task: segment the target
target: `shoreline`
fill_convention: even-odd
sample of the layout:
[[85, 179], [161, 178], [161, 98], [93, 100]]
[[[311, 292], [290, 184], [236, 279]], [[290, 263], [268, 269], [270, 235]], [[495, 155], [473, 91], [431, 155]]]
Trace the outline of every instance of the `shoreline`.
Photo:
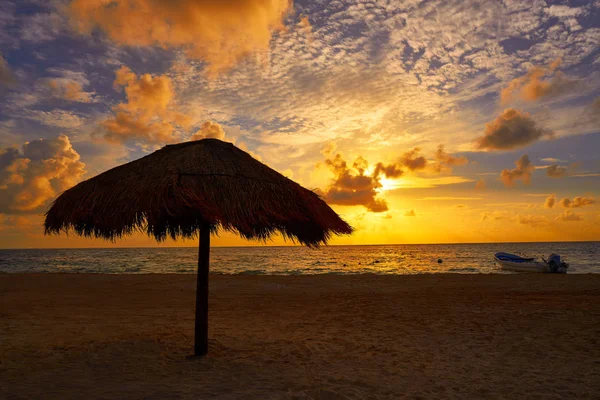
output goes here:
[[[398, 277], [445, 276], [526, 276], [530, 275], [535, 276], [556, 275], [581, 276], [579, 277], [600, 275], [600, 272], [568, 272], [565, 274], [545, 273], [523, 272], [515, 272], [498, 269], [497, 272], [481, 272], [472, 270], [447, 272], [448, 271], [436, 272], [427, 272], [429, 271], [405, 273], [404, 274], [396, 273], [380, 273], [370, 272], [348, 273], [331, 272], [313, 273], [267, 273], [252, 271], [238, 273], [216, 272], [209, 272], [209, 277], [279, 277], [283, 278], [320, 277], [384, 277], [393, 278]], [[0, 271], [0, 276], [6, 275], [43, 276], [53, 275], [64, 276], [138, 276], [142, 277], [149, 276], [193, 276], [197, 275], [197, 270], [192, 271], [166, 273], [162, 272], [79, 272], [75, 271], [69, 272], [53, 271], [19, 272], [14, 272]]]
[[338, 399], [453, 398], [600, 397], [600, 351], [598, 346], [600, 313], [600, 275], [504, 274], [332, 275], [210, 275], [209, 357], [188, 360], [192, 347], [195, 289], [195, 274], [162, 274], [0, 273], [0, 383], [1, 398], [109, 398]]

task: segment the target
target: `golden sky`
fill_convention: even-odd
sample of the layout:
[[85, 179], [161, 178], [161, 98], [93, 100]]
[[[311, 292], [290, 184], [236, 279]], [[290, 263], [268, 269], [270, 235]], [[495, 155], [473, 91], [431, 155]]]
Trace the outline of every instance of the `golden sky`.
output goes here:
[[[274, 0], [176, 0], [167, 2], [155, 0], [73, 0], [44, 4], [6, 1], [0, 11], [0, 248], [53, 247], [153, 246], [157, 243], [141, 234], [114, 243], [68, 236], [44, 237], [43, 215], [55, 197], [74, 184], [172, 143], [211, 137], [231, 142], [278, 171], [319, 194], [357, 230], [352, 236], [333, 238], [332, 244], [431, 243], [590, 240], [600, 239], [600, 154], [600, 31], [594, 22], [600, 18], [600, 6], [595, 2], [433, 1], [414, 0], [401, 2], [367, 0], [321, 2]], [[213, 245], [257, 245], [227, 233], [214, 238]], [[196, 245], [193, 241], [166, 242], [161, 246]], [[279, 238], [269, 244], [284, 244]]]

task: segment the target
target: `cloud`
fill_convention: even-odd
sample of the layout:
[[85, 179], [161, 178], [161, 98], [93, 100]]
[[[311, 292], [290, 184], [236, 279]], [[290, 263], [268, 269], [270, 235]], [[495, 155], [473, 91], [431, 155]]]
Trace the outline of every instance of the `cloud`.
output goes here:
[[531, 175], [534, 171], [534, 167], [531, 163], [528, 155], [523, 155], [520, 159], [515, 162], [516, 168], [511, 170], [505, 168], [501, 173], [500, 178], [505, 185], [506, 186], [514, 186], [516, 180], [522, 180], [525, 184], [529, 184], [531, 179]]
[[443, 185], [452, 185], [464, 183], [474, 182], [474, 180], [465, 177], [459, 176], [444, 176], [437, 178], [427, 178], [415, 176], [411, 176], [410, 179], [406, 179], [395, 188], [402, 189], [432, 188]]
[[50, 41], [56, 39], [59, 34], [62, 32], [66, 23], [65, 17], [55, 12], [37, 12], [32, 14], [26, 13], [27, 16], [22, 16], [22, 22], [19, 33], [21, 39], [27, 42], [34, 43], [38, 43]]
[[584, 196], [582, 197], [579, 196], [574, 198], [572, 200], [568, 198], [562, 198], [559, 202], [559, 204], [566, 208], [578, 208], [590, 205], [595, 204], [595, 200], [593, 198]]
[[16, 81], [15, 75], [10, 68], [2, 53], [0, 51], [0, 86], [9, 86], [13, 85]]
[[49, 68], [45, 71], [59, 76], [55, 77], [46, 77], [34, 80], [30, 86], [26, 79], [21, 79], [22, 83], [18, 92], [11, 93], [7, 106], [15, 113], [21, 113], [31, 111], [27, 109], [39, 103], [55, 99], [59, 99], [81, 103], [94, 103], [100, 100], [93, 91], [89, 92], [83, 88], [90, 84], [84, 72], [57, 68]]
[[[384, 8], [375, 2], [373, 7], [357, 2], [327, 2], [323, 5], [303, 4], [298, 13], [308, 15], [313, 26], [314, 41], [309, 44], [295, 17], [287, 33], [273, 35], [266, 62], [262, 64], [242, 62], [229, 74], [210, 84], [201, 76], [206, 64], [192, 59], [185, 73], [169, 75], [177, 91], [177, 100], [184, 100], [191, 109], [208, 111], [200, 121], [214, 120], [227, 126], [240, 124], [263, 145], [276, 143], [294, 146], [299, 142], [317, 145], [329, 140], [351, 139], [383, 148], [426, 146], [448, 143], [439, 139], [449, 132], [471, 136], [473, 116], [485, 108], [485, 99], [501, 90], [503, 83], [513, 78], [514, 71], [530, 61], [539, 62], [560, 53], [570, 67], [594, 55], [589, 31], [576, 34], [556, 25], [548, 28], [543, 2], [524, 8], [513, 2], [488, 2], [485, 7], [453, 0], [443, 3], [387, 2]], [[517, 51], [503, 44], [505, 38], [514, 38], [527, 43], [527, 49]], [[519, 38], [528, 37], [542, 26], [547, 35], [530, 40]], [[276, 167], [285, 166], [285, 152], [278, 158], [269, 159]], [[462, 144], [463, 139], [456, 137], [456, 145]], [[587, 68], [578, 73], [590, 75]], [[443, 20], [444, 14], [453, 16]], [[188, 61], [178, 54], [183, 63]]]
[[426, 197], [420, 198], [417, 200], [436, 201], [447, 201], [466, 200], [480, 200], [483, 198], [481, 197], [463, 197], [443, 196], [434, 196], [430, 197]]
[[333, 155], [335, 147], [328, 145], [321, 152], [329, 157], [324, 162], [334, 174], [334, 178], [325, 192], [321, 193], [327, 202], [331, 204], [354, 206], [360, 205], [365, 207], [372, 212], [384, 212], [388, 210], [388, 206], [384, 199], [377, 198], [378, 194], [378, 189], [382, 187], [380, 180], [383, 175], [387, 177], [397, 177], [401, 170], [398, 165], [385, 165], [381, 163], [377, 164], [372, 174], [367, 175], [368, 163], [365, 159], [359, 156], [350, 168], [340, 153]]
[[[380, 162], [375, 165], [373, 176], [377, 177], [382, 174], [389, 178], [397, 178], [403, 175], [405, 171], [404, 171], [403, 167], [408, 169], [410, 171], [417, 171], [425, 169], [429, 163], [425, 157], [419, 155], [420, 149], [418, 148], [414, 148], [401, 156], [396, 163], [385, 165]], [[443, 146], [439, 147], [438, 154], [441, 148], [441, 156], [442, 158], [434, 168], [438, 172], [453, 165], [460, 165], [460, 160], [449, 155], [443, 152]]]
[[138, 141], [153, 144], [161, 144], [174, 142], [180, 139], [180, 129], [188, 129], [192, 121], [187, 115], [173, 110], [173, 100], [174, 94], [171, 81], [166, 75], [153, 76], [149, 74], [145, 74], [138, 76], [127, 67], [123, 65], [116, 73], [114, 84], [115, 89], [123, 88], [127, 98], [126, 102], [120, 103], [113, 107], [114, 116], [105, 120], [101, 124], [105, 131], [104, 137], [109, 141], [120, 143], [131, 141]]
[[541, 158], [541, 161], [547, 162], [558, 163], [566, 163], [569, 161], [556, 158], [551, 157], [547, 157], [545, 158]]
[[18, 215], [8, 215], [0, 214], [0, 226], [21, 227], [31, 225], [31, 221], [26, 217]]
[[578, 16], [582, 14], [586, 14], [585, 8], [581, 7], [571, 7], [562, 5], [558, 5], [554, 4], [547, 8], [545, 12], [555, 17], [562, 18], [566, 18]]
[[409, 217], [415, 217], [416, 215], [415, 211], [416, 210], [412, 209], [407, 211], [404, 213], [404, 216]]
[[399, 164], [393, 164], [385, 165], [380, 162], [376, 164], [373, 176], [377, 177], [382, 174], [389, 178], [397, 178], [403, 175], [404, 173]]
[[376, 212], [383, 212], [388, 210], [387, 203], [382, 199], [376, 199], [377, 194], [376, 189], [381, 187], [379, 181], [371, 176], [364, 175], [364, 170], [355, 172], [348, 167], [346, 162], [339, 153], [333, 158], [325, 161], [336, 176], [325, 193], [325, 199], [328, 203], [344, 205], [364, 205], [369, 211]]
[[538, 140], [543, 137], [553, 138], [554, 134], [552, 131], [539, 127], [529, 113], [523, 112], [511, 108], [506, 110], [492, 122], [486, 124], [484, 135], [476, 140], [476, 148], [486, 150], [508, 150], [523, 147]]
[[330, 156], [334, 155], [335, 152], [337, 148], [337, 146], [335, 142], [331, 141], [332, 142], [329, 142], [322, 148], [320, 152], [326, 157], [330, 157]]
[[[361, 205], [373, 212], [383, 212], [388, 210], [385, 200], [377, 198], [379, 192], [382, 187], [381, 178], [397, 178], [404, 175], [406, 169], [412, 171], [424, 170], [428, 164], [427, 160], [419, 154], [420, 148], [415, 148], [403, 154], [396, 163], [386, 165], [380, 162], [376, 163], [374, 168], [370, 169], [367, 160], [359, 156], [350, 168], [340, 153], [335, 154], [336, 145], [330, 142], [320, 152], [328, 158], [324, 162], [336, 176], [325, 192], [320, 192], [328, 203], [344, 205]], [[401, 187], [431, 187], [443, 184], [470, 182], [470, 180], [458, 177], [445, 180], [441, 179], [426, 179], [422, 182], [415, 177]], [[459, 165], [463, 163], [461, 158], [452, 157], [445, 153], [442, 146], [438, 151], [439, 159], [445, 165]], [[387, 189], [392, 191], [393, 185], [387, 185]]]
[[425, 168], [427, 164], [427, 160], [423, 156], [419, 156], [420, 148], [415, 148], [410, 151], [405, 153], [400, 159], [400, 163], [407, 168], [412, 171], [421, 170]]
[[478, 180], [475, 186], [475, 189], [482, 190], [486, 189], [486, 183], [485, 179], [482, 178]]
[[548, 177], [555, 178], [559, 178], [564, 177], [567, 173], [567, 168], [565, 167], [554, 164], [555, 165], [550, 165], [546, 170], [546, 174]]
[[76, 102], [88, 103], [93, 102], [92, 94], [85, 91], [81, 83], [75, 80], [66, 78], [48, 78], [43, 82], [50, 92], [52, 97], [53, 97]]
[[504, 215], [503, 215], [498, 212], [494, 211], [495, 212], [482, 212], [481, 215], [481, 219], [482, 221], [491, 220], [501, 220], [505, 218]]
[[209, 121], [206, 121], [202, 126], [191, 138], [190, 140], [198, 140], [206, 138], [215, 138], [221, 140], [225, 139], [225, 133], [221, 126], [217, 123]]
[[44, 125], [69, 129], [80, 127], [85, 124], [85, 119], [72, 112], [58, 109], [55, 109], [51, 111], [29, 110], [26, 114], [26, 118], [37, 121]]
[[236, 146], [250, 155], [257, 160], [262, 162], [265, 163], [264, 159], [263, 161], [260, 155], [256, 153], [249, 149], [246, 143], [238, 140], [233, 143]]
[[600, 97], [597, 97], [591, 105], [590, 108], [593, 113], [596, 117], [600, 117]]
[[523, 215], [519, 214], [517, 217], [517, 220], [519, 224], [535, 226], [539, 226], [544, 224], [548, 222], [546, 218], [544, 217], [537, 216], [533, 215]]
[[[532, 67], [525, 76], [512, 80], [506, 88], [501, 91], [501, 100], [502, 104], [506, 104], [513, 100], [515, 95], [523, 100], [533, 102], [542, 98], [555, 97], [574, 89], [579, 84], [579, 80], [571, 79], [557, 69], [562, 62], [559, 58], [545, 67]], [[550, 79], [541, 80], [546, 77]]]
[[584, 220], [580, 214], [574, 213], [569, 210], [565, 210], [563, 213], [556, 217], [556, 220], [558, 221], [571, 222]]
[[546, 198], [544, 205], [544, 207], [549, 208], [553, 208], [556, 202], [556, 198], [554, 194], [552, 194]]
[[600, 129], [600, 97], [597, 97], [592, 103], [585, 108], [581, 116], [581, 120], [577, 123], [580, 125], [589, 125], [591, 129], [596, 130]]
[[41, 211], [56, 195], [77, 183], [85, 173], [85, 164], [80, 161], [80, 156], [73, 148], [67, 136], [62, 135], [56, 138], [47, 140], [41, 139], [26, 143], [22, 147], [22, 153], [13, 148], [0, 149], [0, 213], [33, 213]]
[[111, 40], [121, 45], [136, 46], [159, 46], [165, 48], [180, 48], [185, 50], [188, 56], [207, 61], [209, 71], [214, 73], [230, 68], [243, 58], [258, 50], [268, 50], [272, 30], [283, 28], [283, 19], [292, 8], [291, 0], [237, 0], [215, 1], [191, 0], [158, 1], [154, 0], [125, 0], [103, 1], [73, 0], [68, 9], [68, 14], [75, 29], [82, 33], [90, 33], [97, 28], [102, 29]]
[[435, 155], [436, 162], [433, 167], [434, 171], [439, 172], [446, 170], [451, 171], [453, 166], [460, 166], [468, 164], [468, 159], [464, 156], [454, 157], [444, 151], [444, 145], [439, 145]]
[[309, 33], [312, 32], [312, 26], [309, 19], [307, 15], [304, 15], [300, 17], [300, 20], [297, 25], [302, 28], [306, 29]]

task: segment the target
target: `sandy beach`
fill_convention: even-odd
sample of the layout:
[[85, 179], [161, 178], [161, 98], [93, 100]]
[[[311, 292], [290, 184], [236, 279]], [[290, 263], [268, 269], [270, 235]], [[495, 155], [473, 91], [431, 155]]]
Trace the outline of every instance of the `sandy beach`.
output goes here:
[[210, 352], [207, 358], [192, 358], [195, 275], [179, 275], [0, 274], [0, 399], [100, 399], [123, 398], [148, 399], [318, 399], [485, 398], [599, 398], [600, 392], [600, 275], [430, 275], [408, 276], [210, 276]]

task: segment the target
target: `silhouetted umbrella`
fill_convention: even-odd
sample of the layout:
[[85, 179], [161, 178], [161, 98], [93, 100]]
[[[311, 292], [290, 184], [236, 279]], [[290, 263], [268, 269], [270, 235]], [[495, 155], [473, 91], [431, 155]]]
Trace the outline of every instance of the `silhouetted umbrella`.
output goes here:
[[344, 221], [316, 194], [280, 174], [233, 145], [216, 139], [205, 139], [167, 146], [145, 157], [114, 168], [79, 184], [60, 195], [46, 214], [45, 233], [50, 234], [73, 230], [79, 235], [113, 240], [136, 231], [142, 231], [162, 242], [167, 236], [191, 238], [200, 235], [196, 303], [195, 342], [194, 355], [205, 355], [208, 349], [208, 283], [210, 234], [220, 229], [235, 232], [247, 239], [267, 239], [278, 231], [284, 237], [308, 246], [325, 245], [332, 234], [351, 234], [353, 229]]

